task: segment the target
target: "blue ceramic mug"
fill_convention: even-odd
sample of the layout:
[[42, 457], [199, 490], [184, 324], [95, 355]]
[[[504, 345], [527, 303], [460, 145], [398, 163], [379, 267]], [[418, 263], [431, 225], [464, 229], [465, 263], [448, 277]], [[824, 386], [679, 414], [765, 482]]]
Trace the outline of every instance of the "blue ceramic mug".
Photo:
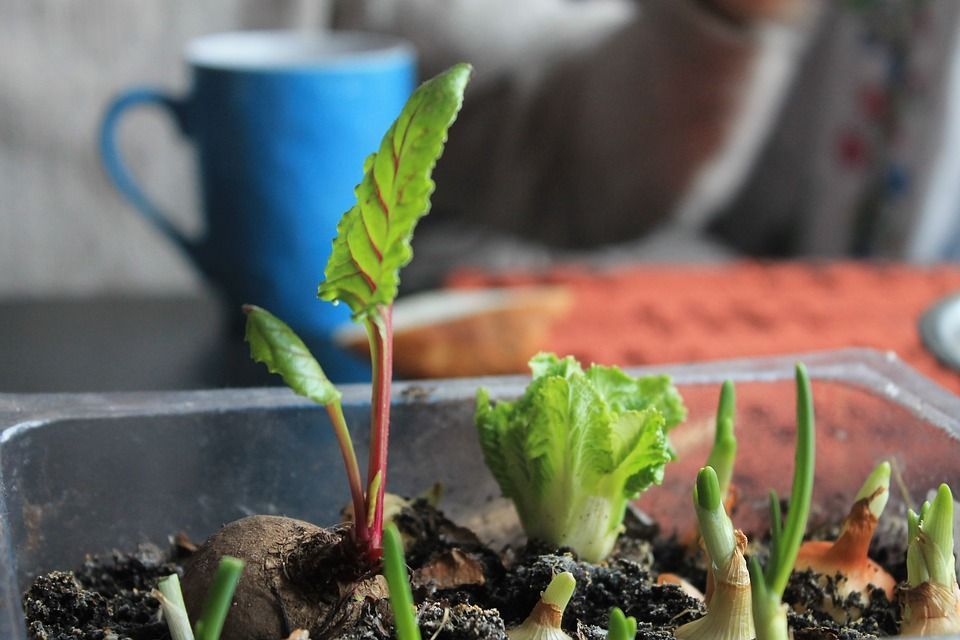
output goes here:
[[[354, 202], [353, 187], [361, 180], [364, 157], [378, 148], [381, 137], [399, 113], [412, 90], [415, 78], [415, 54], [407, 43], [384, 35], [355, 33], [239, 32], [205, 36], [188, 44], [185, 55], [193, 71], [193, 87], [186, 97], [174, 97], [155, 89], [134, 89], [118, 97], [107, 111], [101, 127], [100, 150], [105, 169], [119, 191], [153, 225], [181, 248], [212, 281], [222, 287], [231, 303], [250, 303], [265, 307], [293, 326], [312, 348], [331, 377], [344, 381], [365, 376], [366, 365], [342, 356], [327, 338], [335, 327], [348, 321], [349, 311], [343, 304], [338, 308], [315, 298], [340, 217]], [[116, 126], [127, 109], [144, 105], [164, 108], [196, 147], [206, 231], [199, 239], [186, 238], [142, 192], [123, 163], [116, 146]]]

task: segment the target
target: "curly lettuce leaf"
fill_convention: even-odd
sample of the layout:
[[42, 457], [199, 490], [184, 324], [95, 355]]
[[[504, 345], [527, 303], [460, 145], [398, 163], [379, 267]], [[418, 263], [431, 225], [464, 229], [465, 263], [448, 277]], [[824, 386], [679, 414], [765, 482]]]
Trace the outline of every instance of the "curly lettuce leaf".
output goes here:
[[659, 383], [649, 386], [657, 392], [650, 398], [632, 397], [626, 390], [638, 391], [646, 386], [614, 368], [593, 367], [585, 373], [573, 357], [560, 359], [551, 354], [539, 354], [530, 361], [534, 377], [521, 399], [493, 404], [485, 390], [478, 391], [475, 420], [486, 462], [501, 488], [502, 493], [514, 502], [528, 536], [575, 549], [586, 560], [597, 561], [608, 555], [619, 533], [627, 502], [651, 485], [662, 483], [664, 465], [673, 458], [666, 432], [669, 427], [660, 407], [663, 397], [671, 400], [663, 406], [673, 417], [686, 412], [673, 385], [664, 390]]
[[365, 160], [363, 179], [356, 189], [357, 203], [341, 218], [325, 273], [325, 280], [319, 285], [318, 295], [322, 300], [347, 302], [357, 320], [366, 317], [379, 307], [390, 305], [396, 296], [399, 284], [399, 272], [412, 258], [411, 239], [415, 225], [430, 210], [430, 197], [435, 187], [431, 173], [447, 139], [447, 132], [462, 105], [463, 94], [472, 69], [468, 64], [459, 64], [424, 83], [412, 94], [398, 118], [386, 133], [378, 150]]
[[586, 375], [611, 406], [619, 411], [628, 410], [643, 410], [651, 407], [656, 408], [663, 416], [668, 431], [683, 421], [686, 417], [687, 412], [679, 393], [669, 377], [664, 375], [633, 378], [618, 368], [593, 365], [586, 371]]

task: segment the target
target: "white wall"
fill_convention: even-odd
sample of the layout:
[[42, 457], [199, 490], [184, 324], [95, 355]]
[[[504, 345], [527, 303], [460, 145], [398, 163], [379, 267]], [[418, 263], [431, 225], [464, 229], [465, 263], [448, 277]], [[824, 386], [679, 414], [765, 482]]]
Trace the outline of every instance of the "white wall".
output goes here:
[[[223, 30], [318, 24], [326, 17], [325, 0], [3, 0], [0, 21], [0, 297], [118, 292], [183, 292], [198, 287], [199, 280], [186, 260], [114, 192], [101, 170], [95, 141], [100, 119], [113, 94], [135, 85], [156, 85], [178, 93], [186, 91], [188, 76], [179, 54], [184, 43], [195, 36]], [[148, 191], [185, 229], [198, 230], [191, 151], [161, 114], [147, 111], [131, 115], [121, 128], [121, 145], [131, 166]]]

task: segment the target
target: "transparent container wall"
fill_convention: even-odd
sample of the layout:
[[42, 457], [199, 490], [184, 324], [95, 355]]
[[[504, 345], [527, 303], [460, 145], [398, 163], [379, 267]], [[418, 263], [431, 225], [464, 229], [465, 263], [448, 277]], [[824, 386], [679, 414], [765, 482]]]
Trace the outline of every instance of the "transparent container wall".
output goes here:
[[[284, 514], [324, 524], [336, 522], [348, 495], [339, 454], [324, 411], [281, 389], [179, 393], [49, 396], [0, 396], [0, 472], [4, 503], [0, 546], [0, 638], [24, 638], [19, 598], [34, 574], [78, 565], [86, 553], [104, 553], [148, 542], [164, 545], [180, 530], [199, 541], [229, 520], [256, 513]], [[960, 416], [960, 401], [885, 354], [857, 350], [802, 356], [813, 376], [817, 421], [817, 474], [812, 525], [840, 519], [868, 471], [881, 459], [893, 460], [898, 474], [888, 511], [895, 515], [943, 481], [960, 490], [960, 431], [953, 416]], [[688, 531], [692, 523], [691, 485], [710, 448], [719, 383], [727, 377], [737, 381], [737, 431], [740, 447], [734, 481], [738, 492], [735, 521], [750, 532], [766, 530], [767, 491], [772, 488], [788, 496], [793, 464], [795, 406], [792, 364], [797, 356], [657, 368], [674, 375], [690, 411], [688, 421], [671, 434], [680, 459], [669, 465], [664, 485], [648, 491], [639, 504], [668, 530]], [[457, 521], [475, 527], [490, 540], [503, 541], [517, 534], [515, 517], [486, 470], [472, 426], [473, 398], [477, 386], [486, 386], [496, 398], [509, 398], [521, 393], [527, 379], [514, 377], [396, 385], [389, 490], [407, 495], [419, 493], [438, 480], [445, 486], [444, 509]], [[359, 386], [344, 389], [345, 406], [362, 458], [364, 452], [369, 390]]]
[[[886, 517], [905, 514], [907, 505], [916, 508], [942, 481], [960, 490], [960, 443], [953, 434], [915, 414], [888, 398], [844, 382], [813, 380], [817, 438], [814, 499], [808, 529], [835, 523], [846, 514], [852, 499], [871, 470], [884, 459], [892, 462], [894, 474]], [[733, 481], [736, 493], [734, 516], [737, 526], [751, 532], [765, 532], [769, 525], [769, 492], [772, 488], [783, 498], [789, 498], [792, 481], [796, 429], [795, 388], [792, 380], [736, 384], [738, 452]], [[690, 411], [688, 420], [670, 434], [679, 458], [668, 465], [664, 486], [647, 491], [638, 502], [644, 510], [661, 522], [684, 533], [694, 526], [691, 492], [696, 473], [708, 457], [714, 433], [714, 419], [719, 390], [717, 385], [684, 386], [681, 390]]]

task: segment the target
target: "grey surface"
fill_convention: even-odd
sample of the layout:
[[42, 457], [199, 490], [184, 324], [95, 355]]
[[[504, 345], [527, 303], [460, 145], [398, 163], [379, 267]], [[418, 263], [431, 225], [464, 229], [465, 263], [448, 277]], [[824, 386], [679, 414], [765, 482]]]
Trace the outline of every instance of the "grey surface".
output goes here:
[[[284, 389], [233, 389], [216, 391], [89, 394], [0, 394], [0, 479], [4, 503], [0, 528], [0, 638], [23, 639], [19, 594], [36, 572], [76, 565], [85, 553], [132, 548], [143, 542], [163, 543], [179, 529], [200, 540], [227, 521], [253, 513], [285, 514], [322, 523], [333, 523], [347, 495], [337, 451], [323, 411]], [[891, 355], [862, 349], [839, 352], [657, 368], [672, 375], [686, 397], [713, 400], [718, 383], [727, 377], [740, 383], [737, 392], [761, 397], [792, 392], [793, 362], [802, 357], [815, 381], [815, 391], [827, 389], [881, 404], [913, 438], [902, 441], [902, 456], [922, 467], [920, 455], [911, 445], [943, 441], [960, 454], [960, 400], [915, 373]], [[495, 399], [516, 396], [527, 382], [524, 376], [397, 384], [394, 398], [389, 489], [400, 494], [415, 494], [439, 479], [446, 488], [444, 507], [455, 520], [483, 525], [483, 514], [502, 505], [495, 484], [486, 471], [472, 430], [473, 396], [478, 385], [487, 387]], [[361, 384], [343, 387], [347, 419], [355, 428], [361, 457], [364, 451], [369, 388]], [[771, 478], [753, 478], [754, 483], [741, 481], [743, 505], [753, 499], [750, 487], [770, 486]], [[750, 448], [749, 430], [738, 425], [742, 456], [761, 455]], [[923, 476], [910, 491], [923, 491], [931, 479]], [[709, 422], [709, 416], [700, 409], [689, 422]], [[960, 472], [954, 464], [953, 477], [942, 478], [957, 487]], [[789, 448], [763, 454], [792, 458]]]
[[251, 361], [242, 334], [242, 314], [225, 306], [219, 299], [210, 294], [190, 296], [142, 297], [135, 296], [68, 299], [7, 300], [0, 303], [0, 393], [135, 391], [212, 388], [278, 384], [264, 369]]

